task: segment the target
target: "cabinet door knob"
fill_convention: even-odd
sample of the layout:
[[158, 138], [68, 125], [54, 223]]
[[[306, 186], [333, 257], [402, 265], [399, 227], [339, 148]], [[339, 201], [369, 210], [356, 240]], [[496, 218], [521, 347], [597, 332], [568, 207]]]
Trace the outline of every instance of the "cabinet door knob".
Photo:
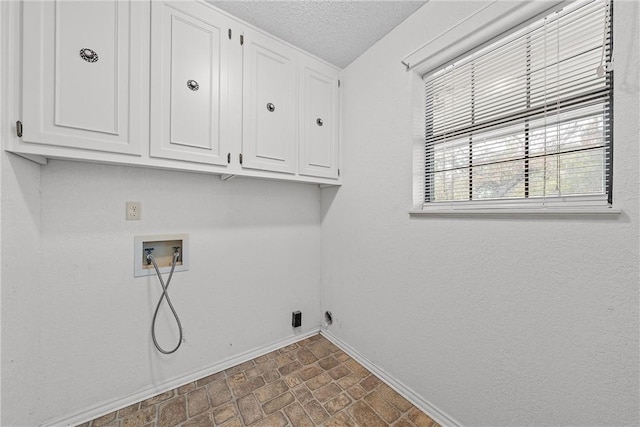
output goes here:
[[196, 91], [199, 89], [199, 85], [197, 81], [191, 79], [187, 81], [187, 86], [190, 90], [195, 91]]
[[275, 111], [275, 105], [272, 103], [267, 103], [266, 107], [269, 112], [271, 112]]
[[316, 123], [319, 126], [323, 126], [323, 120], [321, 118], [317, 118]]
[[98, 54], [94, 50], [87, 48], [82, 48], [79, 53], [81, 58], [87, 62], [92, 63], [97, 62], [99, 58], [98, 59]]

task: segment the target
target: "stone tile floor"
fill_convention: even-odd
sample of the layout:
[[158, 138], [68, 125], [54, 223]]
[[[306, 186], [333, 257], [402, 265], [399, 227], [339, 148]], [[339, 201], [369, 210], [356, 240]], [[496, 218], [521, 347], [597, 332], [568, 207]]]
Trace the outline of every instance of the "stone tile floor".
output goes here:
[[348, 426], [439, 427], [439, 425], [321, 335], [316, 335], [249, 361], [85, 423], [80, 427], [143, 427], [162, 426], [201, 427], [214, 426], [235, 427], [246, 426], [265, 427]]

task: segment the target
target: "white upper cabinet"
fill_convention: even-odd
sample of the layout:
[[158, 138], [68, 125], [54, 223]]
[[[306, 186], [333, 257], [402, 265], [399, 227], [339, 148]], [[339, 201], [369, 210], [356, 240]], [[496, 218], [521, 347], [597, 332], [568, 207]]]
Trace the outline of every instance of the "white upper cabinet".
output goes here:
[[335, 69], [310, 58], [305, 58], [301, 67], [300, 92], [300, 113], [299, 120], [300, 132], [299, 155], [299, 173], [302, 175], [337, 179], [339, 175], [338, 163], [339, 159], [338, 71]]
[[23, 105], [22, 120], [24, 127], [22, 141], [55, 146], [140, 155], [143, 144], [148, 140], [147, 112], [148, 108], [148, 25], [143, 25], [148, 18], [148, 4], [137, 1], [49, 1], [27, 1], [23, 2], [23, 68], [22, 87]]
[[153, 1], [152, 5], [151, 44], [151, 139], [150, 156], [217, 165], [228, 165], [229, 146], [227, 106], [228, 102], [229, 30], [233, 24], [228, 18], [204, 4], [184, 1]]
[[43, 163], [48, 157], [219, 174], [224, 180], [236, 175], [332, 185], [340, 183], [339, 100], [338, 69], [219, 10], [202, 0], [25, 0], [8, 3], [0, 16], [3, 32], [8, 41], [0, 44], [1, 55], [9, 58], [6, 77], [0, 81], [16, 116], [16, 137], [5, 138], [4, 149]]
[[243, 108], [243, 134], [242, 151], [244, 168], [256, 169], [294, 174], [296, 170], [297, 120], [297, 53], [294, 49], [258, 32], [247, 30], [244, 37]]

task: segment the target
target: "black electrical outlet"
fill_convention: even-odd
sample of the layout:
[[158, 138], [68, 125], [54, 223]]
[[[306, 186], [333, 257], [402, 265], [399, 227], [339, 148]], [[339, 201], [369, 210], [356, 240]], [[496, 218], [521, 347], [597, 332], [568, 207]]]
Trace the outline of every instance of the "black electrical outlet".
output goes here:
[[296, 312], [292, 312], [292, 327], [300, 327], [302, 323], [302, 315], [301, 311], [294, 311]]

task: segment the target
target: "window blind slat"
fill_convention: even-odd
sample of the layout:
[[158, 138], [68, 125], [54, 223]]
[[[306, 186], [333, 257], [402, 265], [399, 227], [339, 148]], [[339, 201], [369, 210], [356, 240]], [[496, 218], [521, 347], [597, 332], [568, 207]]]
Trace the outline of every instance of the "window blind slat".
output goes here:
[[[488, 92], [475, 91], [472, 95], [470, 91], [464, 94], [442, 98], [438, 95], [431, 95], [438, 97], [432, 100], [433, 108], [441, 108], [436, 117], [443, 123], [436, 121], [436, 127], [441, 126], [448, 128], [454, 128], [459, 127], [459, 122], [462, 122], [481, 119], [483, 114], [491, 115], [491, 113], [511, 110], [516, 106], [536, 105], [560, 99], [598, 89], [607, 89], [606, 81], [602, 78], [591, 78], [596, 75], [595, 69], [590, 67], [585, 69], [576, 69], [566, 73], [560, 79], [549, 79], [547, 86], [541, 85], [530, 86], [529, 90], [509, 91], [509, 87], [499, 91], [494, 90], [495, 94], [487, 95]], [[474, 118], [469, 115], [472, 100], [475, 114]], [[449, 103], [461, 105], [448, 107]]]
[[439, 117], [446, 117], [446, 128], [453, 128], [458, 127], [458, 122], [472, 119], [467, 112], [471, 107], [470, 101], [474, 95], [476, 99], [475, 112], [476, 121], [482, 113], [505, 110], [510, 110], [517, 104], [523, 105], [527, 103], [534, 105], [556, 98], [562, 98], [577, 93], [585, 92], [593, 88], [606, 88], [606, 80], [596, 76], [597, 61], [599, 61], [600, 53], [581, 63], [576, 63], [559, 77], [553, 76], [546, 82], [541, 78], [536, 82], [530, 84], [528, 89], [524, 86], [518, 87], [518, 83], [526, 85], [526, 79], [522, 78], [517, 82], [495, 88], [485, 88], [475, 91], [473, 95], [470, 89], [459, 90], [449, 96], [429, 90], [426, 94], [433, 99], [434, 107], [443, 103], [452, 105], [442, 107]]
[[502, 116], [488, 122], [483, 122], [441, 132], [428, 134], [426, 137], [426, 145], [433, 145], [451, 138], [458, 138], [462, 136], [470, 136], [489, 129], [498, 129], [509, 126], [515, 122], [520, 123], [528, 121], [538, 121], [546, 118], [550, 124], [554, 120], [552, 115], [571, 112], [585, 107], [598, 106], [602, 106], [602, 109], [609, 109], [608, 103], [603, 104], [599, 93], [594, 93], [560, 103], [554, 103], [520, 111], [517, 111], [510, 115]]

